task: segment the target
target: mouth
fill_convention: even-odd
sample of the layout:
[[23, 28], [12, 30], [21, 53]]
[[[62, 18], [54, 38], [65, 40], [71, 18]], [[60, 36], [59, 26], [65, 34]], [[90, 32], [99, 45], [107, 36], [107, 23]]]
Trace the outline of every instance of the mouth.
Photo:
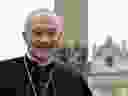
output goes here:
[[37, 56], [33, 56], [36, 60], [37, 58], [37, 61], [41, 62], [39, 63], [44, 62], [48, 62], [48, 58], [44, 57], [43, 59], [43, 57], [41, 58]]
[[37, 56], [32, 56], [35, 58], [40, 61], [43, 59], [41, 58], [40, 58]]
[[32, 47], [35, 48], [53, 48], [57, 45], [57, 41], [53, 41], [50, 43], [42, 43], [36, 42], [38, 43], [32, 43]]

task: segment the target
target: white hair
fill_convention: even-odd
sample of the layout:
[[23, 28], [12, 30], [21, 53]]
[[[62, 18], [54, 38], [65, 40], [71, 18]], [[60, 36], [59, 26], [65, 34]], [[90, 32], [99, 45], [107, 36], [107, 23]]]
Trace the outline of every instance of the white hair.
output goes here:
[[27, 16], [24, 26], [24, 31], [27, 32], [31, 32], [31, 31], [32, 27], [31, 29], [32, 20], [32, 16], [56, 16], [56, 13], [52, 11], [48, 10], [50, 9], [44, 8], [41, 8], [34, 10]]

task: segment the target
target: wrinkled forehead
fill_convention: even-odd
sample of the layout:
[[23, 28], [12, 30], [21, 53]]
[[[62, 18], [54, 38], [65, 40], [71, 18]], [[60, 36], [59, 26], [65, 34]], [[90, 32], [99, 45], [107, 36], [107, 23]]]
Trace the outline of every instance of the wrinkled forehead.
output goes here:
[[51, 28], [55, 27], [56, 28], [58, 32], [63, 32], [64, 24], [64, 20], [63, 16], [33, 16], [32, 19], [32, 25], [39, 24], [48, 24], [48, 28], [53, 27]]

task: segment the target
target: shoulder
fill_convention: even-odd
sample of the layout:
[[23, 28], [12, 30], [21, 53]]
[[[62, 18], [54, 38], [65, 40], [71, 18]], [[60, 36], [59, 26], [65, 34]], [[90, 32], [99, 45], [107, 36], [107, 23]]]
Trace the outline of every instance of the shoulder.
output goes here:
[[[64, 86], [62, 87], [66, 89], [64, 90], [70, 90], [71, 94], [73, 94], [73, 96], [76, 96], [76, 94], [85, 94], [83, 95], [78, 95], [81, 96], [86, 96], [87, 94], [91, 94], [91, 92], [89, 88], [88, 89], [88, 84], [86, 80], [84, 80], [84, 78], [81, 72], [78, 72], [73, 69], [70, 67], [64, 67], [64, 65], [60, 65], [57, 70], [56, 73], [57, 76], [56, 77], [57, 85], [60, 86]], [[88, 95], [91, 96], [93, 95]]]
[[14, 63], [23, 63], [23, 60], [24, 56], [20, 56], [22, 57], [17, 57], [9, 59], [5, 59], [0, 61], [0, 65], [1, 64]]
[[[16, 71], [20, 71], [24, 69], [24, 62], [23, 57], [17, 57], [15, 58], [3, 60], [0, 61], [0, 71], [3, 70], [4, 72], [4, 70], [7, 71], [11, 71], [15, 70]], [[5, 69], [6, 69], [7, 70], [5, 70]]]
[[22, 58], [18, 57], [18, 58], [14, 58], [5, 60], [1, 60], [0, 63], [0, 75], [2, 78], [0, 80], [0, 85], [3, 86], [9, 86], [7, 87], [14, 86], [23, 86], [20, 84], [24, 84], [21, 82], [23, 82], [24, 74], [24, 65], [23, 67], [24, 64], [14, 62]]
[[65, 66], [66, 65], [62, 64], [58, 65], [55, 69], [55, 72], [57, 76], [57, 80], [58, 78], [61, 79], [62, 79], [62, 82], [65, 77], [68, 81], [69, 82], [73, 82], [71, 83], [75, 82], [76, 84], [76, 82], [80, 83], [82, 81], [83, 83], [83, 78], [81, 73], [76, 71], [73, 67], [69, 66]]

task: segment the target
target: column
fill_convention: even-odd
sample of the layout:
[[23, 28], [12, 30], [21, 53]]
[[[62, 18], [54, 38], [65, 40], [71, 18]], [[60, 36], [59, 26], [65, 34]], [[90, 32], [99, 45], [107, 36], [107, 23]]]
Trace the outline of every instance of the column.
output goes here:
[[128, 88], [113, 88], [112, 92], [112, 96], [128, 96]]
[[[128, 82], [127, 84], [128, 81], [126, 80], [113, 80], [112, 85], [112, 96], [128, 96]], [[122, 77], [121, 76], [121, 78], [122, 78]]]

